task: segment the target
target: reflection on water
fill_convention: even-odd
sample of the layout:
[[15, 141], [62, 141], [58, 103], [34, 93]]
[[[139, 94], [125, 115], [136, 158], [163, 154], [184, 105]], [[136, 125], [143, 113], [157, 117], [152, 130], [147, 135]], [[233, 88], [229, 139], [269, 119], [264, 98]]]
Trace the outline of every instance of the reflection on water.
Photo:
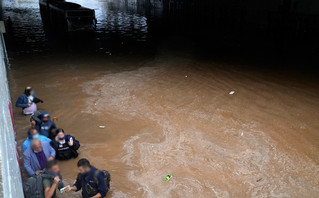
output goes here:
[[[56, 35], [43, 26], [41, 19], [38, 2], [37, 0], [21, 0], [13, 1], [7, 0], [3, 2], [4, 12], [4, 19], [11, 18], [12, 24], [8, 27], [7, 42], [13, 42], [9, 46], [9, 50], [13, 50], [14, 53], [32, 53], [42, 51], [48, 51], [53, 49], [60, 50], [62, 45], [71, 50], [78, 49], [79, 45], [83, 48], [93, 49], [97, 51], [110, 52], [106, 48], [118, 47], [128, 42], [146, 42], [148, 39], [148, 20], [146, 15], [150, 16], [150, 12], [145, 12], [147, 5], [145, 2], [138, 0], [124, 0], [120, 1], [114, 0], [103, 1], [95, 0], [90, 1], [78, 0], [72, 1], [95, 10], [96, 16], [98, 22], [96, 31], [94, 35], [82, 35], [77, 37], [77, 35]], [[152, 9], [157, 16], [161, 14], [161, 4], [158, 5]]]

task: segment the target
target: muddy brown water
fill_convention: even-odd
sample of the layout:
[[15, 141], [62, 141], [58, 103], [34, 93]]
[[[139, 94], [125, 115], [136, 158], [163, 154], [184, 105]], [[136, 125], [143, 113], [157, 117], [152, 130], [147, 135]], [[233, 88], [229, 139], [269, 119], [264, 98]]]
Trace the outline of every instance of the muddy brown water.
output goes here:
[[[83, 157], [88, 158], [97, 168], [110, 170], [112, 177], [111, 190], [107, 197], [280, 197], [318, 197], [319, 193], [319, 124], [318, 120], [319, 108], [319, 84], [316, 79], [306, 78], [295, 72], [282, 72], [204, 59], [194, 56], [192, 52], [187, 50], [177, 52], [168, 48], [167, 43], [160, 46], [153, 55], [129, 55], [104, 53], [100, 46], [95, 46], [96, 52], [77, 52], [62, 49], [58, 52], [49, 48], [53, 41], [48, 41], [45, 32], [31, 31], [28, 41], [21, 37], [8, 39], [8, 45], [11, 67], [8, 72], [12, 100], [15, 101], [27, 84], [33, 86], [39, 98], [46, 102], [38, 105], [39, 109], [50, 112], [52, 116], [58, 117], [57, 125], [80, 140], [81, 145], [79, 158], [60, 162], [64, 184], [72, 184], [77, 174], [76, 164], [78, 159]], [[19, 150], [26, 137], [29, 116], [23, 116], [20, 109], [14, 108], [15, 125]], [[30, 0], [29, 4], [6, 4], [5, 14], [21, 13], [21, 11], [38, 13], [36, 3]], [[26, 23], [17, 23], [13, 32], [17, 35], [23, 34], [25, 29], [32, 28]], [[166, 183], [161, 180], [169, 173], [174, 173], [173, 179]], [[26, 42], [29, 48], [20, 50], [17, 43]], [[134, 33], [137, 40], [146, 35], [144, 31]], [[80, 197], [80, 193], [70, 193], [60, 197]], [[39, 15], [27, 16], [34, 21], [38, 25]], [[143, 20], [143, 16], [136, 16], [136, 20]], [[97, 0], [93, 6], [99, 5]], [[236, 91], [231, 96], [230, 91]]]

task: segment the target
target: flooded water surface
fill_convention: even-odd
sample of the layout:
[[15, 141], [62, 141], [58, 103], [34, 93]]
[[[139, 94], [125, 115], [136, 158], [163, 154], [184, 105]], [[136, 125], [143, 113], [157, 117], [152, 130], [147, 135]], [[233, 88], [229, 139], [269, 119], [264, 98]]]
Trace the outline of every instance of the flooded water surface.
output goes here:
[[[62, 38], [45, 29], [42, 24], [37, 1], [13, 1], [3, 0], [4, 17], [11, 16], [12, 26], [6, 36], [7, 45], [11, 66], [8, 72], [13, 102], [22, 93], [25, 86], [30, 85], [35, 89], [37, 96], [46, 101], [37, 108], [50, 112], [52, 116], [58, 117], [57, 125], [80, 140], [81, 145], [78, 159], [60, 162], [64, 184], [72, 184], [77, 174], [76, 162], [79, 158], [88, 158], [95, 167], [109, 170], [112, 176], [111, 190], [107, 197], [208, 197], [319, 197], [319, 121], [319, 84], [317, 78], [305, 78], [300, 73], [269, 69], [263, 67], [231, 63], [201, 57], [193, 48], [193, 42], [184, 37], [171, 37], [161, 42], [153, 42], [152, 23], [160, 17], [161, 9], [159, 5], [151, 14], [144, 11], [143, 6], [133, 1], [75, 1], [87, 7], [95, 9], [98, 23], [95, 35], [82, 37], [72, 35]], [[27, 136], [26, 132], [29, 127], [29, 116], [23, 116], [20, 109], [14, 108], [15, 124], [19, 149]], [[163, 177], [173, 172], [173, 178], [168, 182], [163, 182]], [[79, 193], [70, 193], [61, 197], [80, 197]]]

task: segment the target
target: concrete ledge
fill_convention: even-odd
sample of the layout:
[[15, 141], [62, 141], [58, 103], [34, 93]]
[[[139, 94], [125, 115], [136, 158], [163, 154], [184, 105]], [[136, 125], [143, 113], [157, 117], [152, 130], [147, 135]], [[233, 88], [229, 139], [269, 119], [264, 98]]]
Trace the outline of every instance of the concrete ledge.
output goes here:
[[3, 37], [0, 32], [1, 39], [0, 40], [0, 103], [0, 174], [0, 197], [9, 198], [24, 198], [23, 192], [21, 175], [16, 144], [12, 113], [11, 108], [12, 110], [6, 70], [5, 56], [6, 58], [5, 51], [6, 53]]

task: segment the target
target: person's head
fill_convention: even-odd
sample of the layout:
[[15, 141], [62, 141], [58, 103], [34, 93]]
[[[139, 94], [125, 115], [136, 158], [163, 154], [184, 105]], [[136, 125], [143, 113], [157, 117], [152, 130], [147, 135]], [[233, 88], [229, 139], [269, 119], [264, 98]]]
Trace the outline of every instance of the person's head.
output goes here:
[[33, 92], [32, 87], [28, 86], [25, 88], [24, 94], [28, 96], [30, 96]]
[[38, 138], [39, 136], [37, 129], [33, 128], [32, 127], [29, 131], [31, 137], [34, 139]]
[[64, 130], [60, 128], [56, 130], [56, 138], [59, 140], [63, 140], [65, 138], [64, 134]]
[[47, 122], [48, 122], [50, 118], [50, 114], [49, 113], [45, 113], [43, 116], [42, 121], [46, 123]]
[[91, 169], [91, 165], [89, 161], [87, 159], [83, 158], [79, 160], [77, 164], [78, 168], [78, 171], [82, 174], [88, 173]]
[[31, 146], [32, 150], [36, 153], [38, 153], [42, 151], [42, 145], [40, 140], [38, 139], [33, 139], [31, 142]]
[[51, 172], [58, 174], [60, 171], [59, 165], [58, 165], [56, 160], [49, 160], [46, 165], [46, 169]]

